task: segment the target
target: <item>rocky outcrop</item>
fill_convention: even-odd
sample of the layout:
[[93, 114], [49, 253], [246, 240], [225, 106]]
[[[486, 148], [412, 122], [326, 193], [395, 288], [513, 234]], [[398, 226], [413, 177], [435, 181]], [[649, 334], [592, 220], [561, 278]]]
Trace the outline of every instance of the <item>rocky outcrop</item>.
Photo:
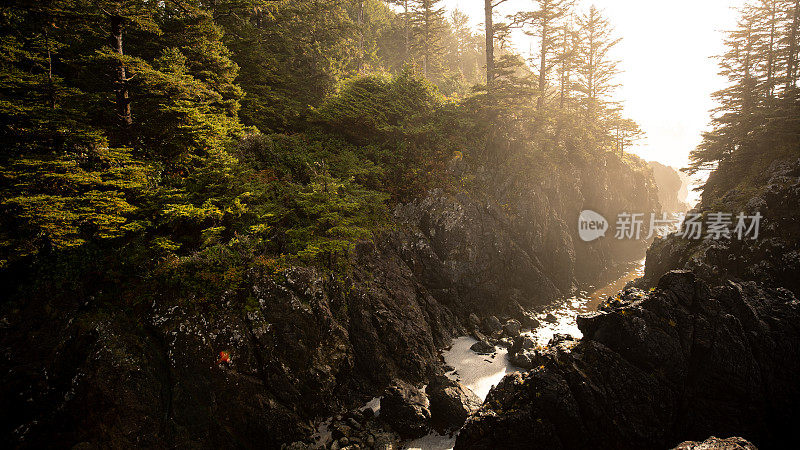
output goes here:
[[430, 404], [426, 393], [406, 383], [398, 383], [391, 386], [385, 391], [381, 401], [381, 416], [403, 439], [418, 438], [428, 433], [431, 417]]
[[671, 167], [655, 161], [649, 161], [648, 164], [653, 172], [654, 179], [658, 189], [658, 199], [663, 211], [668, 213], [677, 212], [684, 212], [689, 209], [687, 204], [685, 203], [688, 192], [688, 181], [687, 176]]
[[652, 293], [630, 288], [615, 299], [601, 305], [598, 312], [579, 317], [578, 325], [584, 337], [578, 341], [564, 336], [554, 339], [549, 347], [535, 354], [532, 371], [508, 376], [490, 392], [482, 408], [470, 418], [457, 439], [456, 448], [670, 448], [683, 440], [712, 435], [742, 436], [762, 447], [785, 447], [794, 442], [793, 425], [800, 417], [800, 385], [795, 377], [800, 369], [800, 303], [789, 290], [763, 287], [753, 282], [729, 283], [711, 288], [690, 272], [676, 271], [665, 274]]
[[434, 428], [443, 432], [452, 431], [461, 428], [468, 416], [479, 408], [482, 402], [474, 393], [460, 383], [445, 376], [441, 375], [433, 378], [426, 388], [426, 393], [430, 401], [431, 421]]
[[800, 160], [774, 162], [768, 171], [768, 182], [754, 193], [733, 189], [717, 199], [705, 201], [692, 212], [704, 214], [711, 212], [731, 213], [734, 217], [741, 212], [751, 216], [757, 212], [761, 215], [758, 238], [740, 240], [736, 238], [715, 240], [709, 239], [692, 240], [675, 233], [664, 239], [656, 240], [648, 250], [644, 277], [639, 286], [653, 285], [665, 272], [674, 269], [685, 269], [694, 271], [697, 275], [712, 284], [721, 283], [729, 279], [757, 281], [768, 285], [784, 287], [800, 295], [800, 240], [800, 182]]
[[[394, 378], [420, 384], [439, 371], [438, 350], [464, 331], [451, 311], [436, 302], [397, 256], [392, 256], [390, 240], [361, 244], [354, 255], [359, 264], [349, 280], [337, 280], [311, 269], [296, 268], [285, 272], [283, 278], [256, 277], [249, 291], [233, 292], [213, 304], [185, 302], [168, 295], [139, 310], [125, 311], [115, 305], [79, 304], [67, 310], [63, 299], [55, 298], [52, 303], [32, 304], [5, 315], [3, 383], [3, 422], [8, 441], [38, 447], [50, 442], [85, 442], [99, 447], [111, 442], [121, 446], [276, 447], [311, 435], [313, 417], [324, 417], [380, 393]], [[217, 363], [221, 351], [228, 353], [228, 362]]]
[[465, 334], [471, 311], [477, 313], [476, 319], [499, 315], [496, 341], [516, 330], [516, 318], [523, 327], [536, 323], [527, 310], [546, 303], [644, 250], [642, 241], [582, 243], [575, 235], [578, 212], [585, 207], [613, 216], [619, 210], [653, 210], [657, 205], [655, 187], [643, 163], [633, 158], [624, 160], [612, 155], [600, 155], [583, 162], [563, 163], [558, 176], [491, 183], [491, 193], [451, 195], [439, 190], [394, 210], [395, 229], [355, 247], [348, 276], [333, 276], [308, 268], [291, 268], [278, 275], [252, 272], [245, 288], [210, 299], [187, 298], [184, 292], [157, 292], [153, 301], [136, 300], [145, 286], [104, 286], [84, 295], [66, 296], [55, 292], [45, 298], [26, 298], [4, 303], [0, 315], [2, 430], [4, 444], [37, 447], [57, 442], [67, 445], [174, 447], [275, 447], [305, 438], [313, 431], [313, 421], [358, 406], [396, 380], [420, 385], [441, 372], [437, 349], [448, 345], [454, 336]]
[[682, 442], [672, 450], [758, 450], [751, 442], [739, 437], [734, 437], [723, 439], [717, 438], [713, 436], [701, 442], [691, 441]]
[[438, 301], [466, 319], [470, 311], [482, 315], [508, 315], [524, 321], [522, 310], [546, 304], [570, 292], [577, 286], [595, 282], [622, 263], [641, 258], [646, 248], [646, 240], [616, 240], [612, 236], [585, 243], [577, 235], [577, 220], [582, 209], [591, 209], [604, 215], [613, 226], [619, 212], [659, 212], [657, 189], [646, 164], [632, 155], [623, 160], [612, 154], [595, 156], [589, 164], [561, 166], [562, 176], [550, 176], [539, 179], [514, 178], [501, 185], [494, 181], [495, 190], [480, 196], [462, 193], [451, 195], [437, 189], [425, 198], [397, 207], [394, 218], [406, 231], [399, 243], [401, 256], [420, 281]]

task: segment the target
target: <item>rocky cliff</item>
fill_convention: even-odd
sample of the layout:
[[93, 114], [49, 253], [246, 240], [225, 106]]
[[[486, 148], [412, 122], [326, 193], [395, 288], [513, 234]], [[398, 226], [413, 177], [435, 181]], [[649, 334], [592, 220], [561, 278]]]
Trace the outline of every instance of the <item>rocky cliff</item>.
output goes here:
[[275, 447], [310, 435], [313, 420], [359, 404], [380, 393], [393, 379], [421, 385], [440, 371], [437, 350], [464, 332], [463, 325], [471, 312], [521, 317], [532, 307], [542, 305], [643, 252], [645, 242], [604, 239], [587, 245], [575, 236], [578, 212], [587, 207], [612, 217], [619, 211], [650, 211], [658, 208], [654, 185], [643, 161], [603, 154], [590, 163], [565, 165], [559, 173], [545, 178], [511, 180], [482, 194], [447, 194], [440, 189], [417, 201], [396, 207], [394, 230], [355, 246], [350, 275], [334, 277], [311, 268], [292, 268], [275, 277], [252, 273], [252, 286], [240, 292], [230, 292], [210, 304], [164, 292], [153, 303], [123, 310], [113, 301], [55, 295], [2, 306], [2, 389], [4, 440], [12, 446], [40, 447], [55, 442], [90, 447]]
[[735, 283], [710, 288], [690, 272], [673, 271], [663, 276], [654, 291], [646, 292], [632, 288], [602, 305], [597, 313], [580, 317], [578, 324], [584, 337], [578, 341], [566, 336], [556, 337], [549, 347], [538, 352], [533, 360], [534, 370], [507, 377], [491, 391], [481, 410], [468, 421], [457, 440], [456, 448], [670, 448], [687, 439], [703, 439], [710, 435], [743, 436], [761, 447], [785, 447], [794, 441], [792, 424], [800, 417], [800, 386], [796, 381], [800, 363], [800, 303], [789, 290], [764, 288], [753, 282]]
[[[602, 304], [597, 312], [577, 318], [583, 339], [560, 336], [534, 355], [532, 371], [505, 378], [490, 394], [480, 411], [468, 421], [457, 440], [457, 448], [667, 448], [687, 440], [702, 440], [709, 436], [742, 436], [762, 448], [786, 448], [794, 441], [792, 424], [800, 418], [798, 378], [800, 371], [800, 307], [797, 280], [800, 239], [796, 204], [800, 204], [800, 161], [775, 162], [764, 185], [752, 191], [736, 189], [719, 198], [705, 198], [698, 212], [740, 210], [764, 215], [758, 239], [688, 240], [677, 234], [655, 243], [648, 252], [645, 278]], [[692, 271], [670, 271], [681, 267]]]
[[649, 161], [647, 164], [651, 167], [656, 184], [658, 188], [658, 198], [664, 212], [684, 212], [689, 208], [686, 203], [688, 192], [688, 177], [684, 174], [671, 167], [655, 161]]

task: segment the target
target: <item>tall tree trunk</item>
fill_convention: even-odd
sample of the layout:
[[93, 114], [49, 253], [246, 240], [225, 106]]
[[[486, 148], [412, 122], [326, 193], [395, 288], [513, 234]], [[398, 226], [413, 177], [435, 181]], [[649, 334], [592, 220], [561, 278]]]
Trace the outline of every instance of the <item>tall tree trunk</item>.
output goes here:
[[486, 34], [485, 38], [486, 68], [486, 80], [487, 90], [491, 90], [493, 86], [495, 68], [494, 65], [494, 39], [493, 16], [493, 9], [492, 0], [484, 0], [485, 4], [485, 22]]
[[546, 65], [547, 61], [547, 53], [549, 44], [548, 39], [548, 34], [549, 30], [548, 25], [548, 20], [544, 19], [542, 26], [542, 31], [540, 51], [540, 56], [539, 81], [538, 85], [539, 89], [539, 96], [537, 100], [537, 109], [541, 110], [544, 104], [545, 91], [546, 87], [546, 73], [547, 69]]
[[[124, 64], [121, 60], [117, 66], [116, 93], [116, 102], [117, 112], [124, 135], [127, 135], [127, 131], [132, 124], [131, 108], [128, 87], [128, 81]], [[123, 55], [123, 28], [124, 18], [118, 15], [111, 16], [111, 26], [112, 48], [120, 57]]]
[[431, 5], [429, 1], [424, 2], [424, 28], [423, 63], [423, 75], [427, 80], [428, 74], [430, 53], [431, 33], [430, 27], [431, 17]]
[[[595, 101], [594, 87], [595, 63], [594, 59], [595, 55], [595, 49], [594, 45], [595, 31], [592, 29], [589, 34], [589, 55], [587, 71], [587, 110], [590, 120], [594, 121]], [[590, 26], [594, 26], [593, 21]]]
[[797, 39], [798, 23], [800, 12], [800, 1], [796, 0], [794, 4], [792, 21], [790, 31], [788, 47], [787, 66], [785, 90], [784, 94], [787, 101], [793, 101], [793, 93], [796, 80], [796, 67]]
[[56, 105], [55, 87], [54, 85], [52, 63], [52, 55], [49, 34], [49, 24], [46, 24], [44, 29], [45, 39], [45, 44], [47, 52], [48, 66], [48, 95], [49, 105], [51, 109], [55, 109]]
[[408, 0], [404, 0], [404, 12], [405, 44], [405, 61], [408, 62], [410, 55], [410, 28], [409, 13]]
[[363, 28], [364, 24], [363, 20], [364, 0], [359, 0], [358, 5], [358, 16], [359, 38], [359, 55], [357, 71], [359, 74], [362, 72], [364, 59], [364, 37]]
[[566, 101], [567, 87], [570, 76], [570, 67], [569, 67], [571, 55], [569, 55], [570, 50], [568, 27], [565, 23], [563, 29], [562, 45], [560, 59], [559, 107], [561, 109], [563, 109]]

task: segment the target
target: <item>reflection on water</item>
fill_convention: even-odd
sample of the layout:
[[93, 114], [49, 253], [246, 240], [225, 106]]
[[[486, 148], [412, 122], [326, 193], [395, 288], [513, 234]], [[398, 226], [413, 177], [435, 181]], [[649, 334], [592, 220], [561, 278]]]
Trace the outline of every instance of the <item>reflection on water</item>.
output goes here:
[[443, 352], [445, 363], [455, 368], [455, 372], [446, 373], [448, 377], [460, 382], [474, 392], [481, 400], [485, 400], [489, 390], [501, 380], [506, 373], [519, 370], [508, 362], [506, 349], [498, 347], [497, 352], [492, 355], [481, 355], [470, 350], [470, 346], [477, 342], [474, 338], [465, 336], [454, 340], [450, 349]]
[[[506, 349], [498, 347], [496, 353], [492, 355], [480, 355], [469, 349], [477, 340], [467, 335], [454, 339], [449, 349], [442, 352], [446, 364], [456, 369], [445, 374], [450, 378], [460, 382], [475, 393], [481, 400], [485, 400], [491, 388], [497, 384], [508, 373], [520, 370], [509, 363]], [[440, 435], [434, 431], [424, 437], [403, 443], [403, 449], [444, 450], [453, 448], [457, 434], [447, 435]]]
[[[590, 292], [582, 291], [576, 295], [555, 303], [545, 311], [537, 316], [541, 326], [529, 334], [534, 338], [538, 345], [545, 346], [556, 333], [569, 334], [579, 339], [582, 335], [576, 324], [576, 315], [595, 311], [601, 302], [614, 295], [624, 288], [626, 283], [642, 276], [644, 272], [644, 258], [618, 278], [600, 288]], [[551, 321], [547, 320], [549, 314]]]
[[[619, 277], [601, 288], [590, 291], [581, 291], [576, 295], [555, 303], [537, 317], [541, 324], [537, 329], [527, 334], [533, 337], [538, 345], [546, 346], [555, 333], [569, 334], [577, 338], [583, 337], [576, 324], [576, 315], [594, 311], [601, 302], [623, 289], [626, 283], [643, 275], [645, 261], [642, 259]], [[446, 374], [452, 379], [459, 381], [474, 392], [483, 401], [492, 387], [499, 383], [506, 373], [520, 371], [508, 361], [507, 350], [499, 347], [493, 356], [477, 354], [469, 349], [476, 341], [473, 337], [463, 336], [454, 340], [450, 348], [442, 352], [445, 363], [457, 370]], [[411, 449], [440, 450], [452, 449], [458, 432], [448, 435], [442, 435], [432, 432], [421, 438], [405, 442], [402, 448]], [[549, 314], [551, 321], [546, 321]]]

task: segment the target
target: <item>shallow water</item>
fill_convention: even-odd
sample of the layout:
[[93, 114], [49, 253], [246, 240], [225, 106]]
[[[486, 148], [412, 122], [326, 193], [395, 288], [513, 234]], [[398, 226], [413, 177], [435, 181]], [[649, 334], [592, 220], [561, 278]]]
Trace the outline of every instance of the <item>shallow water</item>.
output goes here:
[[[507, 349], [500, 348], [492, 355], [480, 355], [469, 349], [477, 340], [467, 335], [454, 339], [450, 347], [442, 352], [446, 364], [454, 367], [456, 371], [445, 373], [450, 378], [460, 382], [475, 393], [481, 400], [485, 400], [490, 389], [498, 383], [508, 373], [520, 370], [508, 362]], [[441, 435], [435, 432], [431, 433], [421, 438], [410, 441], [404, 443], [403, 448], [410, 449], [440, 450], [453, 449], [457, 433], [450, 435]]]
[[[571, 335], [578, 338], [583, 336], [577, 326], [576, 319], [577, 315], [595, 311], [601, 302], [614, 295], [623, 289], [626, 283], [642, 276], [644, 272], [644, 258], [634, 264], [617, 278], [598, 289], [594, 289], [590, 291], [581, 291], [576, 295], [554, 303], [543, 312], [536, 316], [541, 325], [535, 330], [527, 334], [533, 337], [538, 345], [546, 346], [555, 333]], [[555, 317], [555, 321], [550, 322], [545, 319], [549, 313]]]
[[[594, 311], [600, 303], [621, 290], [627, 282], [642, 276], [644, 271], [644, 258], [614, 280], [598, 289], [580, 292], [576, 295], [554, 303], [536, 317], [541, 324], [535, 331], [525, 333], [533, 338], [538, 345], [546, 346], [555, 333], [569, 334], [577, 338], [583, 337], [576, 323], [576, 315]], [[470, 346], [477, 341], [469, 335], [455, 338], [450, 347], [442, 352], [446, 364], [456, 368], [454, 372], [446, 373], [449, 378], [459, 381], [474, 392], [481, 400], [485, 400], [488, 393], [506, 374], [521, 370], [509, 363], [506, 349], [498, 348], [493, 357], [477, 354], [470, 350]], [[432, 432], [426, 436], [403, 443], [403, 449], [442, 450], [452, 449], [455, 443], [457, 432], [450, 435], [442, 435]], [[548, 314], [552, 314], [556, 320], [550, 322], [545, 320]]]

